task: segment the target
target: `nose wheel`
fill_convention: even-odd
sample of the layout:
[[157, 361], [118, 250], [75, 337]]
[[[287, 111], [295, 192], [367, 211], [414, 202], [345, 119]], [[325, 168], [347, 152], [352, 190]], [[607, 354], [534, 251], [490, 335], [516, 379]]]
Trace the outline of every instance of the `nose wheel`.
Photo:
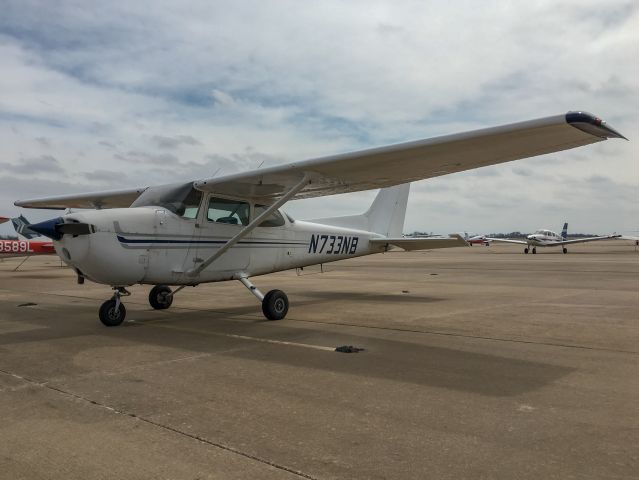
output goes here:
[[122, 296], [127, 296], [131, 293], [122, 287], [114, 288], [114, 293], [113, 297], [102, 304], [99, 310], [99, 316], [100, 320], [105, 326], [110, 327], [119, 326], [124, 320], [126, 316], [126, 307], [121, 303], [120, 298]]

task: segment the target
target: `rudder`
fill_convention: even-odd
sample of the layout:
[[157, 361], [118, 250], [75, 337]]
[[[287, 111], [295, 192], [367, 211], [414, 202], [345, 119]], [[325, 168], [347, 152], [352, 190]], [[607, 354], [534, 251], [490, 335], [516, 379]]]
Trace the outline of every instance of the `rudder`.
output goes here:
[[11, 221], [18, 236], [28, 240], [41, 236], [29, 229], [30, 222], [22, 215], [18, 216], [20, 217], [12, 218]]

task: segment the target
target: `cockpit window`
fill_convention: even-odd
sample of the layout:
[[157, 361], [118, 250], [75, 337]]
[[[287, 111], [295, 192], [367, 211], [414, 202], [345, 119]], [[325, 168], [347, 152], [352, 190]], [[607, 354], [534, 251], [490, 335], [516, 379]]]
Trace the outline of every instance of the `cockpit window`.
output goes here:
[[[268, 217], [260, 223], [259, 227], [277, 227], [285, 225], [285, 221], [280, 212], [276, 210]], [[255, 205], [254, 212], [255, 218], [262, 214], [268, 207], [263, 205]]]
[[207, 219], [212, 222], [239, 225], [248, 225], [249, 221], [249, 204], [245, 202], [214, 197], [209, 200]]
[[185, 184], [174, 184], [147, 188], [133, 203], [131, 207], [153, 206], [162, 207], [183, 218], [188, 219], [196, 219], [198, 210], [202, 196], [202, 192], [193, 188], [192, 182]]

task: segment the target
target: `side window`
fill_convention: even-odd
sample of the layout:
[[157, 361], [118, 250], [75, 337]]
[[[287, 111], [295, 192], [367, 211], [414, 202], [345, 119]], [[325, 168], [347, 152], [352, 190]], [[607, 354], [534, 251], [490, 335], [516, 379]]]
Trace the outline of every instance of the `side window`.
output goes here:
[[[279, 211], [276, 210], [259, 225], [261, 227], [275, 227], [284, 226], [285, 224], [284, 218], [282, 216]], [[254, 211], [255, 219], [261, 214], [269, 207], [261, 205], [255, 205]]]
[[182, 205], [179, 206], [176, 213], [183, 218], [188, 219], [196, 219], [198, 211], [202, 196], [202, 192], [194, 189], [192, 189], [188, 196], [183, 200]]
[[208, 206], [207, 219], [212, 222], [240, 225], [247, 225], [249, 222], [249, 204], [245, 202], [214, 197], [210, 198]]

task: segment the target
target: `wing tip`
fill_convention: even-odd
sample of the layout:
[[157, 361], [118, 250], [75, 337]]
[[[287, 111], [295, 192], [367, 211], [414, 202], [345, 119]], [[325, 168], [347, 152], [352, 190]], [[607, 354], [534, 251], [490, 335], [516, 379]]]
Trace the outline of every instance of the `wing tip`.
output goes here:
[[610, 126], [602, 119], [590, 113], [583, 111], [571, 111], [565, 114], [565, 119], [567, 123], [576, 128], [589, 134], [606, 139], [611, 138], [619, 138], [628, 140], [625, 136]]

